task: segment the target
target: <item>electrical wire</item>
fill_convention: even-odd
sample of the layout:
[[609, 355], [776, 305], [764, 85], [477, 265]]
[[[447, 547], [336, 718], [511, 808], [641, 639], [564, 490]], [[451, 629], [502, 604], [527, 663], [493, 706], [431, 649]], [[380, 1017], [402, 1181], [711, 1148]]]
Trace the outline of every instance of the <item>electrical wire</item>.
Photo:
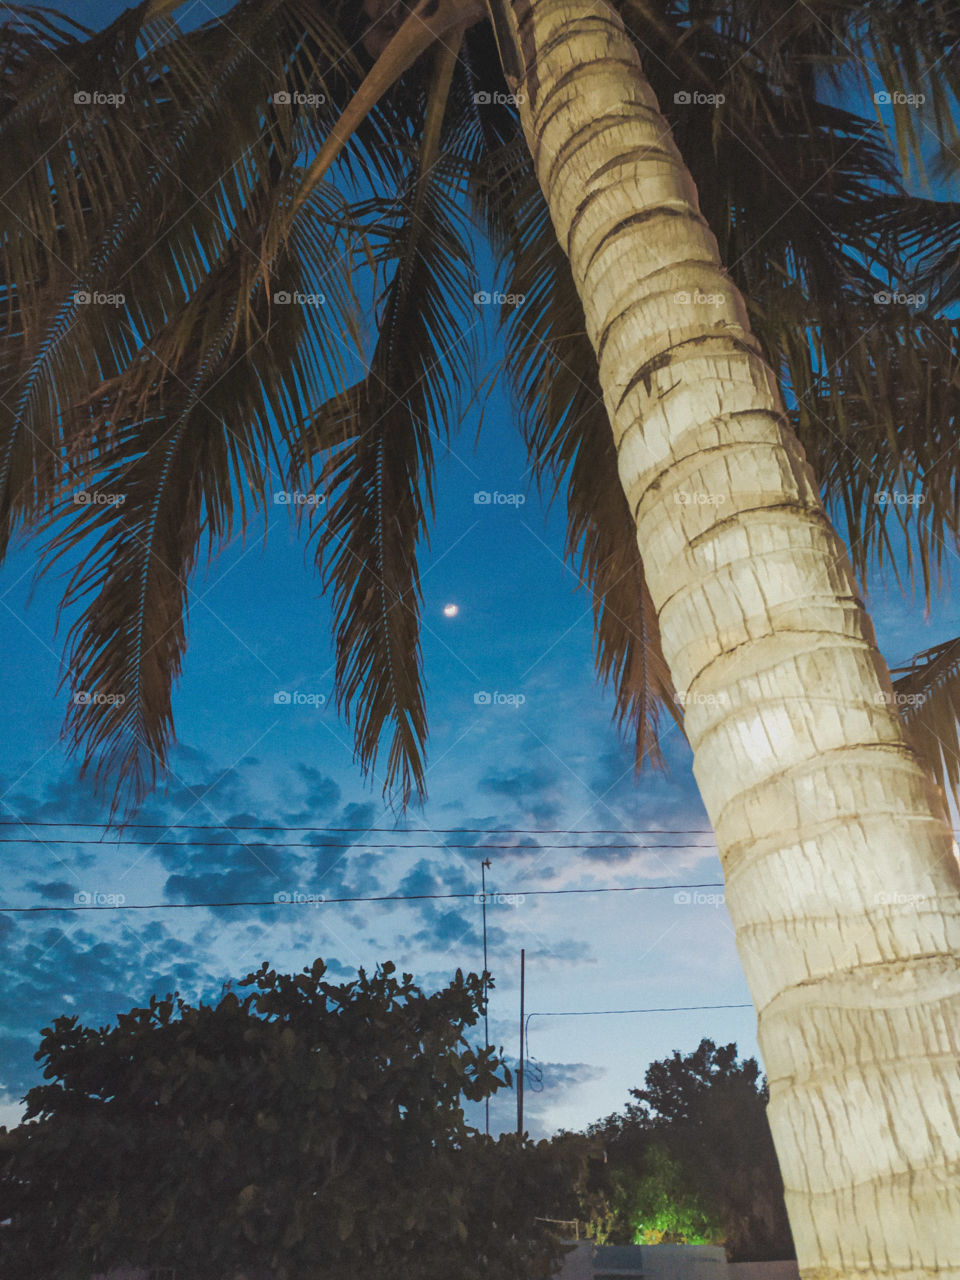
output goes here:
[[[712, 849], [713, 845], [686, 843], [621, 843], [599, 844], [595, 841], [584, 844], [487, 844], [479, 845], [472, 843], [388, 843], [319, 841], [306, 843], [302, 841], [287, 842], [270, 840], [264, 843], [270, 848], [298, 848], [306, 850], [325, 848], [367, 850], [443, 850], [466, 849], [482, 852], [499, 849], [518, 851], [528, 850], [535, 851], [572, 849], [682, 849], [697, 848]], [[244, 841], [224, 839], [218, 840], [197, 839], [175, 840], [125, 839], [101, 839], [54, 837], [14, 837], [0, 836], [0, 843], [35, 844], [45, 847], [58, 845], [112, 847], [140, 846], [185, 848], [202, 847], [232, 847]]]
[[[343, 903], [372, 903], [462, 899], [480, 900], [482, 894], [468, 892], [429, 893], [400, 895], [396, 894], [328, 898], [320, 894], [300, 893], [279, 895], [272, 900], [243, 900], [189, 903], [77, 903], [65, 905], [0, 906], [0, 914], [35, 914], [74, 911], [183, 910], [246, 907], [322, 906]], [[536, 896], [603, 894], [633, 892], [723, 888], [722, 882], [703, 883], [552, 889], [522, 889], [508, 892], [490, 891], [487, 898], [522, 898]]]
[[[290, 826], [281, 824], [119, 823], [115, 829], [130, 830], [160, 829], [165, 831], [188, 830], [222, 830], [227, 831], [250, 830], [268, 830], [285, 832], [382, 833], [398, 835], [419, 834], [557, 834], [582, 835], [616, 834], [620, 835], [641, 834], [681, 835], [688, 834], [713, 834], [710, 829], [664, 829], [660, 828], [614, 829], [583, 829], [563, 828], [545, 829], [523, 828], [472, 828], [468, 827], [407, 829], [384, 827]], [[16, 818], [12, 819], [0, 819], [0, 828], [11, 826], [79, 828], [100, 827], [111, 829], [109, 824], [100, 821], [80, 822]]]

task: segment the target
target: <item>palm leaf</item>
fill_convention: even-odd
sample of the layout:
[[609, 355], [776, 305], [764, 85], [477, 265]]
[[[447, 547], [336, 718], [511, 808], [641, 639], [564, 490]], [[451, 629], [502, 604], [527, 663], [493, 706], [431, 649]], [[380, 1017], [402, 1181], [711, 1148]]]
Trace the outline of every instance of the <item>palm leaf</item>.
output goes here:
[[960, 638], [956, 638], [915, 655], [910, 664], [893, 670], [895, 697], [911, 739], [940, 786], [949, 791], [955, 791], [960, 782]]
[[414, 792], [424, 797], [424, 747], [427, 730], [420, 655], [420, 583], [416, 554], [433, 512], [433, 437], [445, 438], [470, 375], [475, 349], [464, 301], [471, 295], [471, 256], [457, 190], [462, 181], [461, 161], [454, 152], [440, 154], [438, 102], [445, 101], [451, 67], [441, 54], [418, 153], [411, 157], [407, 191], [394, 200], [371, 199], [352, 208], [371, 246], [374, 269], [388, 281], [376, 302], [378, 338], [363, 382], [325, 406], [310, 429], [320, 441], [340, 439], [320, 465], [319, 481], [326, 495], [325, 514], [315, 531], [324, 589], [331, 589], [336, 627], [336, 681], [338, 706], [353, 723], [358, 758], [365, 769], [373, 769], [384, 733], [391, 735], [383, 777], [385, 794], [397, 787], [404, 806]]
[[[91, 401], [84, 432], [74, 431], [73, 480], [92, 498], [78, 507], [72, 493], [54, 514], [59, 530], [50, 543], [47, 561], [81, 555], [64, 597], [64, 607], [82, 607], [68, 635], [68, 666], [74, 698], [68, 716], [69, 739], [86, 766], [95, 761], [97, 777], [120, 781], [114, 803], [140, 801], [164, 764], [173, 732], [171, 697], [185, 647], [189, 582], [203, 539], [213, 555], [248, 519], [247, 506], [257, 510], [285, 468], [276, 446], [305, 423], [328, 388], [330, 372], [343, 350], [331, 353], [338, 315], [348, 327], [353, 300], [333, 275], [328, 284], [324, 273], [344, 255], [326, 205], [318, 193], [302, 212], [287, 258], [275, 262], [275, 280], [292, 292], [325, 291], [324, 321], [310, 307], [276, 306], [251, 263], [245, 244], [258, 237], [253, 215], [241, 225], [229, 251], [190, 301], [154, 336], [150, 355], [134, 373], [98, 389]], [[274, 217], [288, 199], [293, 184], [275, 191]], [[65, 519], [64, 510], [73, 500], [73, 514]]]
[[[48, 74], [58, 94], [82, 75], [99, 84], [122, 84], [128, 103], [87, 110], [65, 135], [59, 118], [44, 125], [45, 97], [34, 89], [0, 119], [0, 143], [26, 155], [56, 126], [43, 166], [24, 164], [26, 180], [17, 184], [0, 217], [8, 322], [2, 335], [3, 400], [9, 408], [0, 435], [0, 552], [15, 524], [41, 509], [46, 464], [60, 453], [60, 409], [83, 401], [89, 393], [89, 370], [100, 369], [105, 381], [129, 369], [137, 347], [168, 321], [214, 269], [249, 206], [271, 198], [297, 160], [307, 136], [289, 109], [271, 103], [291, 68], [290, 25], [299, 31], [292, 52], [310, 43], [311, 56], [293, 60], [293, 70], [316, 77], [318, 48], [331, 65], [347, 56], [341, 40], [305, 0], [244, 1], [233, 10], [230, 27], [218, 22], [185, 35], [164, 19], [161, 34], [139, 58], [139, 9], [88, 42], [57, 51]], [[259, 270], [267, 272], [286, 222], [275, 218], [276, 234], [246, 246]], [[111, 75], [125, 65], [124, 57], [136, 65], [136, 83], [90, 70], [94, 63], [109, 61]], [[84, 306], [79, 299], [100, 294], [123, 299], [113, 308]]]
[[506, 362], [512, 376], [532, 468], [540, 485], [554, 495], [564, 489], [568, 515], [566, 550], [582, 583], [591, 591], [597, 668], [603, 682], [613, 685], [616, 719], [633, 740], [638, 768], [645, 758], [662, 764], [658, 741], [658, 715], [664, 704], [679, 722], [669, 673], [661, 651], [656, 614], [646, 584], [632, 516], [620, 484], [615, 447], [599, 385], [596, 360], [585, 330], [583, 313], [567, 260], [550, 230], [549, 215], [525, 153], [516, 143], [503, 148], [490, 168], [486, 184], [475, 190], [476, 203], [512, 268], [507, 292], [523, 300], [502, 310], [507, 342]]

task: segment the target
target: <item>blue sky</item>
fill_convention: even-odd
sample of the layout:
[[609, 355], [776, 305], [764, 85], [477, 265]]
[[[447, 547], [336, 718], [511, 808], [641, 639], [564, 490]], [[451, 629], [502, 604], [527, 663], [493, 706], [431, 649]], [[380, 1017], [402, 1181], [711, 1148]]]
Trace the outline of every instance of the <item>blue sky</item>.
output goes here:
[[[612, 700], [599, 690], [593, 671], [591, 600], [562, 561], [563, 510], [546, 511], [530, 481], [513, 409], [501, 388], [487, 405], [478, 447], [476, 409], [461, 422], [439, 464], [437, 524], [422, 562], [424, 601], [423, 652], [430, 724], [428, 802], [405, 819], [419, 835], [389, 836], [397, 820], [353, 762], [350, 733], [333, 708], [329, 609], [288, 508], [272, 506], [266, 539], [258, 528], [225, 551], [192, 585], [187, 661], [175, 704], [179, 741], [168, 786], [149, 799], [135, 822], [160, 824], [155, 831], [119, 833], [123, 845], [95, 844], [107, 809], [78, 778], [58, 739], [65, 706], [56, 628], [57, 579], [33, 583], [34, 547], [21, 544], [0, 571], [0, 631], [7, 659], [0, 667], [0, 820], [23, 819], [27, 827], [0, 829], [6, 848], [3, 906], [70, 905], [77, 893], [123, 896], [125, 904], [428, 893], [476, 893], [482, 854], [470, 845], [513, 844], [489, 851], [488, 888], [521, 900], [488, 908], [492, 1041], [517, 1052], [520, 947], [527, 951], [527, 1011], [535, 1014], [749, 1002], [726, 911], [713, 889], [677, 902], [674, 891], [534, 896], [534, 889], [607, 888], [720, 880], [720, 869], [681, 733], [667, 719], [662, 729], [668, 772], [634, 777], [630, 752], [611, 723]], [[261, 964], [294, 970], [321, 954], [338, 976], [392, 958], [429, 987], [482, 963], [481, 908], [466, 896], [444, 901], [249, 908], [0, 915], [0, 944], [8, 977], [0, 1004], [0, 1120], [16, 1117], [16, 1099], [40, 1078], [32, 1058], [41, 1028], [62, 1011], [98, 1025], [156, 991], [215, 999], [223, 984]], [[703, 1035], [756, 1053], [754, 1011], [747, 1008], [653, 1015], [533, 1017], [529, 1049], [538, 1063], [527, 1099], [527, 1124], [538, 1133], [584, 1125], [622, 1105], [652, 1059], [694, 1048]], [[869, 600], [882, 648], [893, 664], [960, 631], [960, 608], [940, 600], [929, 613], [877, 578]], [[218, 834], [163, 832], [188, 823], [241, 828], [256, 822], [287, 827], [352, 828], [351, 833]], [[679, 832], [675, 835], [476, 835], [472, 830]], [[80, 3], [64, 7], [97, 26], [123, 6]], [[476, 312], [488, 340], [487, 372], [498, 357], [492, 306]], [[501, 1094], [491, 1109], [496, 1127], [511, 1125], [513, 1100]], [[475, 503], [477, 492], [523, 495], [524, 503]], [[326, 700], [275, 703], [278, 690]], [[474, 700], [480, 692], [513, 696], [514, 702]], [[94, 823], [85, 831], [42, 823]]]

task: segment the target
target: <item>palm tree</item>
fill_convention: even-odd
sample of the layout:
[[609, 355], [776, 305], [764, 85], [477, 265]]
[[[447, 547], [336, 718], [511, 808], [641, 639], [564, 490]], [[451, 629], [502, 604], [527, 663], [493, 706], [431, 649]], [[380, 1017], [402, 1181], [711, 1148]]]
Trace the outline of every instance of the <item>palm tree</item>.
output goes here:
[[[594, 592], [600, 673], [615, 683], [620, 714], [649, 753], [658, 706], [681, 700], [701, 791], [715, 828], [771, 1089], [770, 1115], [802, 1270], [812, 1276], [956, 1275], [950, 1252], [958, 1214], [957, 864], [939, 792], [912, 750], [843, 545], [828, 521], [802, 439], [830, 503], [844, 514], [858, 571], [901, 519], [928, 583], [932, 548], [958, 534], [952, 467], [935, 465], [947, 393], [936, 384], [955, 326], [932, 311], [919, 329], [904, 306], [872, 310], [874, 291], [899, 284], [911, 253], [937, 262], [957, 211], [906, 197], [878, 131], [820, 95], [818, 73], [853, 66], [864, 39], [897, 93], [923, 84], [922, 50], [952, 48], [959, 26], [948, 5], [829, 0], [788, 10], [762, 2], [647, 5], [643, 0], [496, 0], [489, 25], [475, 4], [316, 5], [310, 0], [242, 0], [223, 22], [180, 33], [163, 3], [143, 4], [100, 33], [75, 32], [53, 15], [15, 11], [4, 54], [1, 141], [20, 178], [4, 198], [0, 501], [4, 542], [21, 523], [50, 529], [49, 556], [79, 559], [66, 602], [83, 605], [68, 650], [71, 687], [123, 695], [73, 705], [69, 729], [85, 760], [142, 795], [172, 736], [171, 691], [185, 645], [187, 582], [203, 539], [214, 549], [265, 502], [273, 474], [326, 491], [327, 516], [314, 530], [337, 621], [337, 690], [367, 768], [388, 736], [386, 778], [407, 796], [422, 785], [425, 720], [419, 677], [416, 549], [432, 504], [432, 431], [445, 431], [460, 392], [472, 386], [468, 194], [526, 301], [507, 317], [508, 358], [540, 477], [567, 489], [570, 546]], [[871, 504], [896, 483], [924, 486], [924, 519]], [[361, 369], [355, 358], [366, 300], [373, 298], [377, 337]], [[957, 85], [948, 56], [930, 107], [937, 112]], [[903, 154], [918, 150], [908, 108], [897, 105]], [[323, 290], [323, 308], [284, 306], [283, 295]], [[792, 395], [786, 412], [774, 370]]]

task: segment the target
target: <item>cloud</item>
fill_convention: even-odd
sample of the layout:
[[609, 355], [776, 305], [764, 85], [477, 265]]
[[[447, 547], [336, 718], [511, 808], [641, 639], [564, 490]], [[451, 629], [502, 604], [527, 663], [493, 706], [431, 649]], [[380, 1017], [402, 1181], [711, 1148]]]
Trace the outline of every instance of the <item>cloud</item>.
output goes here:
[[557, 825], [563, 810], [563, 801], [560, 772], [555, 768], [539, 763], [534, 765], [520, 764], [510, 767], [489, 767], [481, 776], [477, 785], [480, 792], [512, 800], [516, 805], [520, 818], [516, 825], [527, 825], [532, 821], [535, 825], [543, 827]]
[[[552, 1130], [548, 1118], [551, 1108], [565, 1101], [580, 1086], [602, 1078], [605, 1073], [601, 1068], [583, 1063], [538, 1062], [534, 1059], [528, 1059], [525, 1070], [524, 1091], [524, 1128], [535, 1138], [547, 1136]], [[490, 1099], [491, 1132], [495, 1134], [517, 1130], [517, 1059], [507, 1056], [506, 1060], [512, 1076], [512, 1086], [501, 1090]], [[480, 1104], [467, 1104], [464, 1112], [469, 1123], [482, 1129], [484, 1122], [484, 1106]]]
[[320, 814], [325, 813], [339, 803], [341, 798], [341, 788], [332, 778], [324, 774], [318, 768], [300, 763], [296, 767], [297, 780], [303, 789], [303, 797], [298, 808], [284, 812], [283, 821], [287, 824], [295, 824], [304, 823]]
[[57, 881], [45, 882], [33, 880], [27, 882], [25, 887], [31, 890], [46, 901], [61, 901], [72, 902], [77, 889], [76, 882]]

